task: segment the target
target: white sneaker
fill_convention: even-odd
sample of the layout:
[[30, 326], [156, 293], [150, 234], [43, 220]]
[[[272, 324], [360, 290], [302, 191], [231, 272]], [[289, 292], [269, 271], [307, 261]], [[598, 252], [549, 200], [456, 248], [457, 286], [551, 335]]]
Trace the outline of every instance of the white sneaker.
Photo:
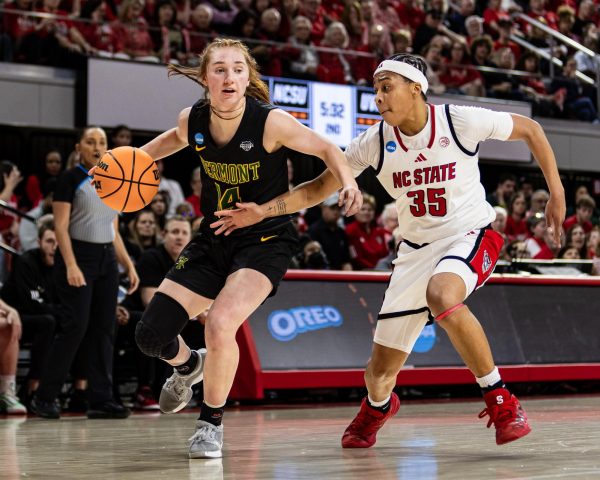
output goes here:
[[192, 437], [188, 440], [189, 444], [189, 458], [222, 458], [223, 434], [223, 424], [217, 427], [210, 423], [198, 419], [196, 431]]
[[193, 395], [192, 386], [203, 380], [203, 374], [204, 360], [206, 356], [207, 349], [201, 349], [197, 351], [199, 356], [197, 364], [193, 371], [186, 375], [179, 374], [175, 368], [173, 374], [166, 381], [161, 390], [159, 401], [160, 410], [164, 413], [176, 413], [185, 407], [189, 402]]
[[25, 406], [21, 403], [13, 391], [8, 391], [0, 394], [0, 413], [7, 414], [27, 414], [27, 410]]

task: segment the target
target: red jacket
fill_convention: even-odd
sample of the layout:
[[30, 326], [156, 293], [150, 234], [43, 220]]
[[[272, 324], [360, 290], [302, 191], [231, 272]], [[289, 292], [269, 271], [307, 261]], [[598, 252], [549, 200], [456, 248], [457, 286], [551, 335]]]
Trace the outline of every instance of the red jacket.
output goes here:
[[346, 226], [346, 232], [348, 239], [353, 264], [356, 269], [369, 269], [374, 268], [378, 260], [386, 256], [389, 251], [385, 240], [386, 236], [386, 232], [383, 228], [377, 227], [372, 227], [368, 233], [363, 226], [356, 221]]

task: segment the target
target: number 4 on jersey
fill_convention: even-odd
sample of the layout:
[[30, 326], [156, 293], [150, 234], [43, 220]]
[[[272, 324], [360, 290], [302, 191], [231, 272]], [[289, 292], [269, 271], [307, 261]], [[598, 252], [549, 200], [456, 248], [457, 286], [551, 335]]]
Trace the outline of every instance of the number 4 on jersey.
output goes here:
[[221, 193], [221, 187], [219, 184], [215, 183], [218, 199], [218, 210], [224, 210], [231, 209], [235, 208], [237, 203], [241, 202], [239, 191], [239, 187], [232, 187], [225, 190]]

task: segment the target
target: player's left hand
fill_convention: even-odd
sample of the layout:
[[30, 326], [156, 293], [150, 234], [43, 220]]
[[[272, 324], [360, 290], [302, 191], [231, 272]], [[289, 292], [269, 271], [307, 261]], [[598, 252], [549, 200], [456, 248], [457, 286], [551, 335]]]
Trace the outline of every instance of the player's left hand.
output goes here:
[[340, 190], [338, 202], [339, 207], [343, 210], [344, 214], [348, 217], [354, 215], [359, 211], [362, 206], [363, 201], [362, 194], [358, 187], [356, 183], [352, 185], [346, 185]]
[[226, 237], [235, 230], [241, 228], [256, 224], [265, 218], [265, 214], [260, 206], [253, 202], [246, 203], [236, 203], [236, 209], [224, 210], [217, 211], [213, 214], [219, 219], [209, 225], [211, 228], [216, 229], [215, 234], [217, 235], [223, 233]]
[[565, 219], [566, 211], [566, 204], [564, 195], [553, 195], [551, 192], [550, 198], [546, 205], [545, 212], [547, 226], [549, 231], [551, 231], [553, 240], [557, 246], [561, 246], [561, 238], [562, 226]]

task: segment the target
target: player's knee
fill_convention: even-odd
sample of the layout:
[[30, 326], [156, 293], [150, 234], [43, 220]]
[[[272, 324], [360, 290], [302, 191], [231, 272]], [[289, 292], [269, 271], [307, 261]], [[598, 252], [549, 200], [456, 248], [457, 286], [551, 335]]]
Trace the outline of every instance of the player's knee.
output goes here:
[[372, 382], [381, 383], [386, 383], [390, 381], [390, 379], [395, 379], [398, 373], [398, 372], [394, 370], [388, 365], [380, 364], [370, 361], [365, 372], [365, 379], [368, 383]]
[[151, 327], [145, 324], [143, 320], [142, 320], [137, 323], [135, 331], [135, 339], [138, 346], [142, 353], [152, 357], [160, 357], [163, 345], [163, 342], [155, 330]]
[[436, 316], [459, 303], [462, 299], [457, 298], [454, 292], [450, 289], [446, 288], [441, 282], [432, 281], [427, 285], [426, 296], [427, 304], [434, 316]]
[[141, 319], [136, 326], [135, 335], [136, 342], [141, 351], [149, 356], [158, 357], [169, 360], [177, 355], [179, 347], [177, 336], [189, 320], [189, 316], [186, 311], [177, 301], [170, 297], [159, 292], [157, 292], [146, 309]]
[[220, 349], [228, 346], [236, 342], [235, 337], [237, 329], [230, 325], [230, 319], [209, 314], [205, 327], [205, 341], [210, 348]]

